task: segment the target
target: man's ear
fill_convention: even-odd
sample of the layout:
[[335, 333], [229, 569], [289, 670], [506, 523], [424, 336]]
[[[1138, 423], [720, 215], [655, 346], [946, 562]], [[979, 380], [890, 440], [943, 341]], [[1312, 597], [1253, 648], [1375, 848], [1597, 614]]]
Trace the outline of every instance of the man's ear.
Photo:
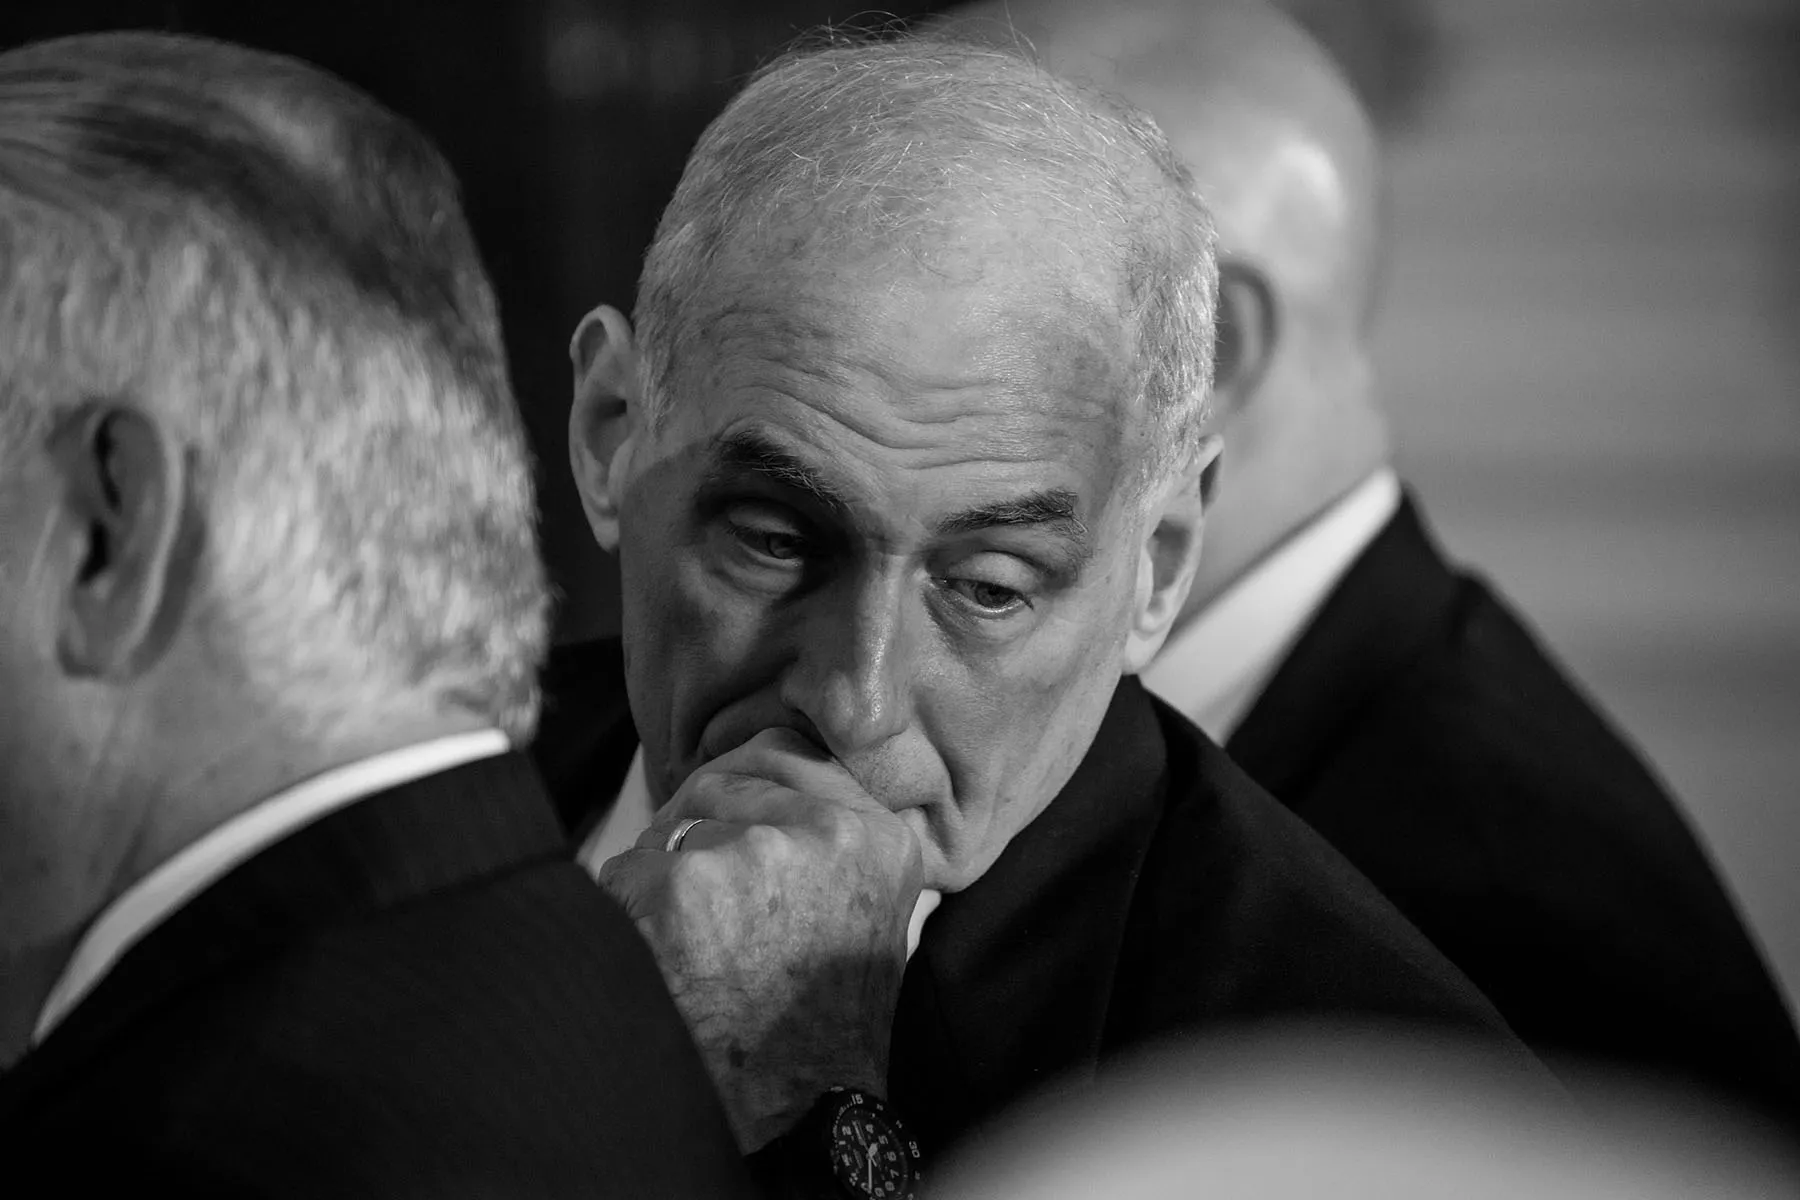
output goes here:
[[187, 613], [201, 565], [203, 523], [191, 492], [193, 472], [188, 452], [155, 417], [131, 406], [91, 401], [61, 418], [53, 429], [47, 447], [63, 483], [62, 515], [77, 545], [58, 632], [58, 652], [62, 667], [73, 675], [112, 680], [130, 679], [154, 664], [168, 648]]
[[574, 370], [574, 389], [569, 428], [569, 449], [572, 470], [589, 524], [599, 544], [609, 552], [618, 549], [620, 511], [631, 455], [641, 431], [642, 405], [639, 382], [639, 357], [629, 322], [618, 309], [602, 305], [591, 312], [578, 324], [569, 349]]
[[1219, 285], [1215, 345], [1213, 400], [1222, 416], [1228, 417], [1244, 409], [1253, 399], [1272, 362], [1281, 330], [1274, 289], [1268, 277], [1260, 268], [1239, 259], [1222, 256], [1219, 266]]
[[1147, 532], [1139, 553], [1137, 585], [1131, 627], [1126, 641], [1124, 671], [1129, 675], [1143, 670], [1159, 652], [1185, 602], [1196, 574], [1202, 547], [1205, 509], [1210, 502], [1213, 479], [1222, 444], [1217, 434], [1204, 436], [1195, 461], [1179, 480], [1169, 486], [1147, 518]]

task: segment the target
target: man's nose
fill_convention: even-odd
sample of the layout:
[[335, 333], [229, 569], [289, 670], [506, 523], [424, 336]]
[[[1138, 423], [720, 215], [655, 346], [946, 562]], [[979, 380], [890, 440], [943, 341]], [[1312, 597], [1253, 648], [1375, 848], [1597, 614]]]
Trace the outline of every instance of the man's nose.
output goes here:
[[797, 669], [788, 677], [786, 702], [810, 719], [832, 754], [842, 759], [872, 749], [903, 731], [910, 719], [918, 645], [906, 607], [903, 586], [890, 580], [864, 581], [853, 587], [831, 588], [812, 598], [815, 608], [801, 633]]

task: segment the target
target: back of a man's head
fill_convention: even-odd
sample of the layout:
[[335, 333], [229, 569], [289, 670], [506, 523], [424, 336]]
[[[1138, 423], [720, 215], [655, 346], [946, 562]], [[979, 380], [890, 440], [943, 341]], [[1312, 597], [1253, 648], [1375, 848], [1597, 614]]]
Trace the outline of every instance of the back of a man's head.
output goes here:
[[495, 305], [445, 163], [421, 133], [356, 90], [294, 60], [213, 41], [148, 34], [106, 34], [42, 42], [0, 56], [0, 455], [14, 459], [80, 404], [117, 403], [144, 411], [186, 448], [204, 552], [187, 618], [231, 678], [305, 730], [355, 721], [394, 696], [426, 696], [526, 735], [535, 721], [535, 671], [545, 637], [545, 595], [535, 547], [528, 461], [504, 363]]

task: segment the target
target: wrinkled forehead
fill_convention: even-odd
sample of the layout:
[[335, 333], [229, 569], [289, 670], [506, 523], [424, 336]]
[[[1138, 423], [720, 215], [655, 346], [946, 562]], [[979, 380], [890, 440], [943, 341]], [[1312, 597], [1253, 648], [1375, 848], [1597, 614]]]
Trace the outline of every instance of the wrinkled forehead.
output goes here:
[[842, 237], [821, 230], [783, 228], [745, 239], [712, 261], [705, 287], [694, 292], [709, 311], [700, 323], [708, 359], [727, 357], [741, 337], [772, 338], [769, 351], [816, 360], [900, 367], [980, 362], [1020, 387], [1108, 394], [1113, 377], [1130, 373], [1132, 349], [1122, 309], [1126, 299], [1109, 248], [1055, 221], [1025, 211], [1001, 214], [976, 206], [918, 238]]
[[873, 463], [926, 468], [955, 463], [988, 463], [995, 473], [1020, 475], [1033, 463], [1083, 493], [1090, 515], [1108, 506], [1138, 445], [1130, 340], [1117, 316], [1096, 294], [1105, 291], [1065, 269], [1048, 269], [1025, 254], [994, 254], [989, 242], [945, 270], [895, 254], [739, 260], [714, 271], [705, 314], [678, 365], [669, 397], [689, 438], [715, 438], [725, 428], [763, 421], [816, 433]]
[[975, 244], [936, 250], [929, 260], [895, 249], [760, 258], [748, 254], [720, 264], [713, 273], [710, 308], [694, 358], [714, 372], [749, 359], [765, 358], [801, 370], [846, 378], [850, 371], [886, 375], [899, 390], [954, 399], [960, 384], [980, 384], [979, 392], [1007, 392], [1023, 411], [1073, 408], [1089, 416], [1124, 421], [1130, 414], [1121, 394], [1131, 374], [1133, 348], [1106, 275], [1068, 263], [1068, 256], [1021, 238], [1016, 245]]

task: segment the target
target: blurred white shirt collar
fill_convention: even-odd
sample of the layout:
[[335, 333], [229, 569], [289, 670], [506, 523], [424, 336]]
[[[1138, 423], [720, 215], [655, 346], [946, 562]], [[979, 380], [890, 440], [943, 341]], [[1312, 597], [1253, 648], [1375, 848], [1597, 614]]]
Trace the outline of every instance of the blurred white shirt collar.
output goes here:
[[1397, 511], [1403, 494], [1395, 471], [1383, 467], [1359, 484], [1258, 563], [1168, 641], [1142, 677], [1143, 685], [1194, 721], [1214, 742], [1225, 743], [1245, 716], [1331, 590]]
[[253, 855], [328, 814], [387, 789], [481, 759], [500, 755], [510, 748], [506, 735], [496, 728], [450, 735], [385, 753], [326, 771], [249, 807], [182, 850], [120, 894], [89, 927], [42, 1008], [33, 1036], [34, 1044], [42, 1042], [130, 948], [191, 899]]
[[[578, 853], [578, 860], [591, 876], [597, 877], [602, 864], [617, 854], [633, 847], [639, 835], [655, 821], [655, 810], [647, 785], [644, 754], [641, 744], [633, 758], [625, 780], [613, 807], [584, 841]], [[909, 923], [907, 954], [909, 960], [917, 948], [925, 921], [941, 902], [941, 893], [925, 888], [920, 894]]]

